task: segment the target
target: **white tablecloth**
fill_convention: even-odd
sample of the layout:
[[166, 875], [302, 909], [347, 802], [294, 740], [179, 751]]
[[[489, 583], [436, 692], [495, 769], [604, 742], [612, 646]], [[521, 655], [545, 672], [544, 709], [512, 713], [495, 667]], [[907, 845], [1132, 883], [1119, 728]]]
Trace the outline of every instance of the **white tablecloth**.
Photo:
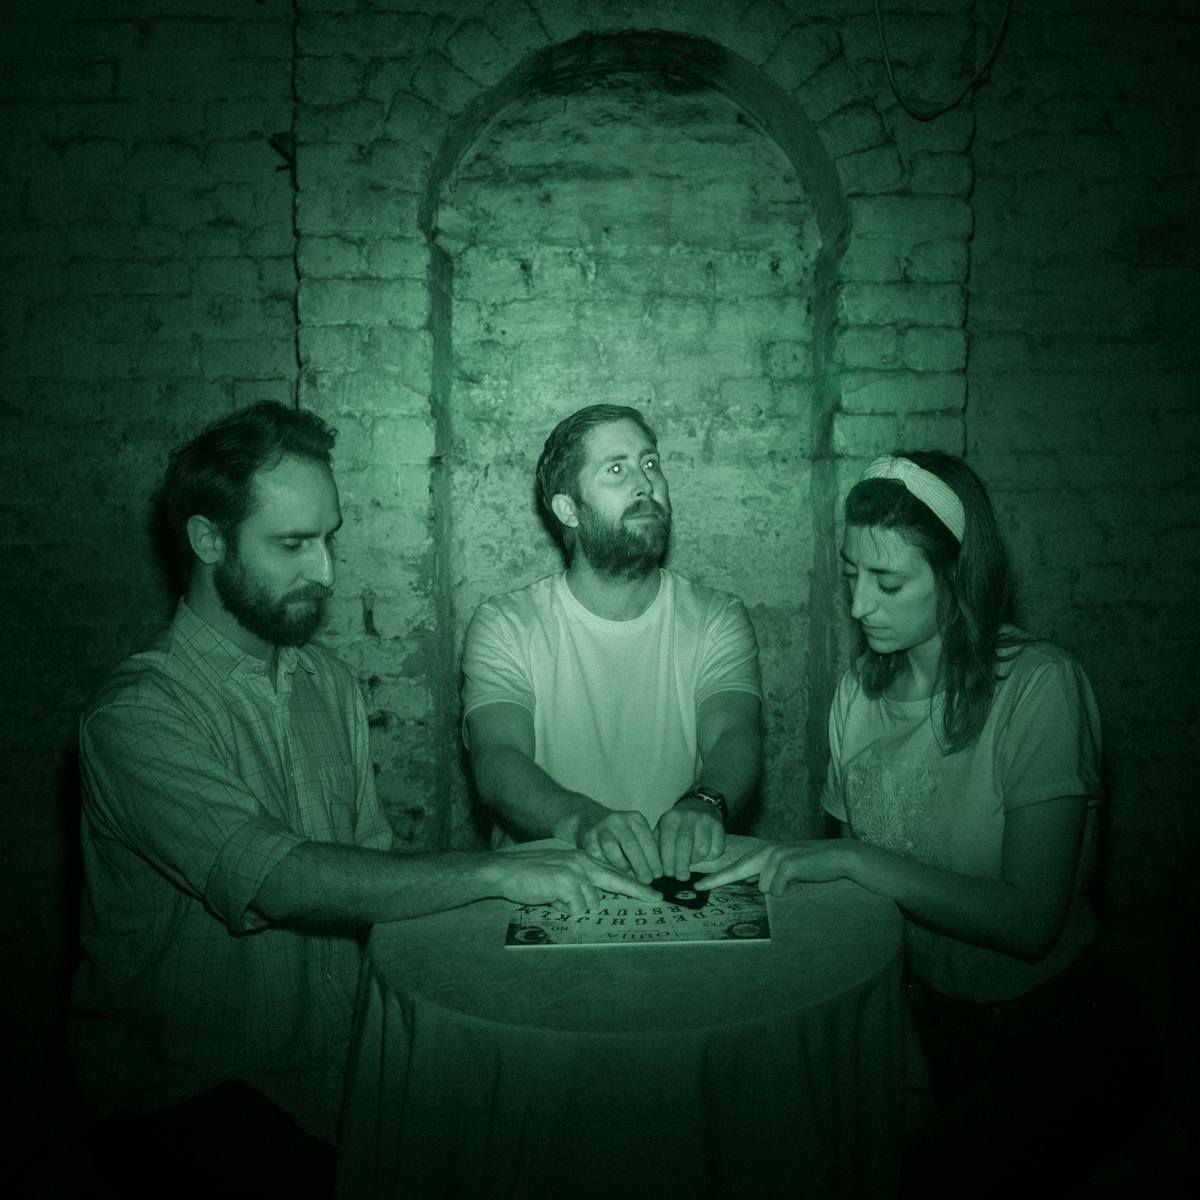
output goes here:
[[[503, 946], [509, 903], [493, 900], [414, 920], [377, 926], [371, 935], [362, 982], [343, 1125], [338, 1185], [340, 1200], [466, 1198], [638, 1200], [642, 1197], [886, 1197], [896, 1190], [902, 1134], [902, 921], [896, 906], [846, 881], [805, 886], [770, 905], [772, 942], [511, 949]], [[730, 839], [732, 853], [745, 852], [750, 839]]]

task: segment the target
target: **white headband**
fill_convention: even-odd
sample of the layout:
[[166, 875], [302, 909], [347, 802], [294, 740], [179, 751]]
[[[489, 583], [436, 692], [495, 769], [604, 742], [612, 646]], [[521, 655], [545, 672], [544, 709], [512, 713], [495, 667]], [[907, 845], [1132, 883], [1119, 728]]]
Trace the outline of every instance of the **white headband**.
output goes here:
[[868, 466], [862, 478], [888, 478], [900, 481], [910, 493], [928, 507], [961, 543], [965, 527], [965, 515], [962, 503], [956, 494], [942, 479], [908, 459], [886, 455], [875, 458]]

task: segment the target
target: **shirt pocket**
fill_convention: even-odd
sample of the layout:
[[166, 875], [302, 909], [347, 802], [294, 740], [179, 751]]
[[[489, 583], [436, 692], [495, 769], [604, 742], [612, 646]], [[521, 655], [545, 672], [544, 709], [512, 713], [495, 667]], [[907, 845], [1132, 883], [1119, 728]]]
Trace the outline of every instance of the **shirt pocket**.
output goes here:
[[325, 752], [319, 752], [314, 740], [297, 739], [291, 744], [294, 756], [293, 777], [295, 784], [295, 818], [298, 832], [311, 839], [319, 841], [343, 841], [346, 824], [352, 820], [356, 794], [356, 779], [349, 747], [344, 755], [325, 741]]
[[323, 825], [320, 835], [314, 829], [310, 834], [323, 840], [345, 844], [353, 844], [354, 836], [357, 790], [357, 779], [349, 762], [342, 764], [324, 764], [318, 767], [315, 776], [318, 795], [315, 800], [313, 817], [319, 817]]

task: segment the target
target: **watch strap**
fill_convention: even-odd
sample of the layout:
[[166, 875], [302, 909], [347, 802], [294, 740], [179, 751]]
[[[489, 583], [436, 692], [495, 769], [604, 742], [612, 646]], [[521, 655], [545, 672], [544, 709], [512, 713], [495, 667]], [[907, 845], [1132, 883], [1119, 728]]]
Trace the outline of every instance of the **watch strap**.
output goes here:
[[729, 815], [727, 802], [723, 794], [713, 788], [702, 785], [696, 785], [691, 788], [678, 799], [682, 800], [692, 798], [701, 800], [708, 805], [717, 810], [723, 826], [727, 824]]

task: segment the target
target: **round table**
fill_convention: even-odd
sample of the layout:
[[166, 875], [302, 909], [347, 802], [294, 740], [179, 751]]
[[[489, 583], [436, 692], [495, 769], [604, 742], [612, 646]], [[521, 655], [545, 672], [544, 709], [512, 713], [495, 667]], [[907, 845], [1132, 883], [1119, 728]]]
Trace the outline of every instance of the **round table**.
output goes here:
[[[769, 904], [771, 941], [515, 948], [503, 945], [511, 904], [497, 898], [426, 917], [376, 926], [367, 944], [342, 1126], [337, 1195], [347, 1200], [375, 1197], [600, 1200], [731, 1195], [884, 1197], [896, 1191], [902, 1135], [902, 919], [896, 906], [847, 881], [802, 886]], [[757, 844], [753, 839], [731, 838], [724, 862]]]

